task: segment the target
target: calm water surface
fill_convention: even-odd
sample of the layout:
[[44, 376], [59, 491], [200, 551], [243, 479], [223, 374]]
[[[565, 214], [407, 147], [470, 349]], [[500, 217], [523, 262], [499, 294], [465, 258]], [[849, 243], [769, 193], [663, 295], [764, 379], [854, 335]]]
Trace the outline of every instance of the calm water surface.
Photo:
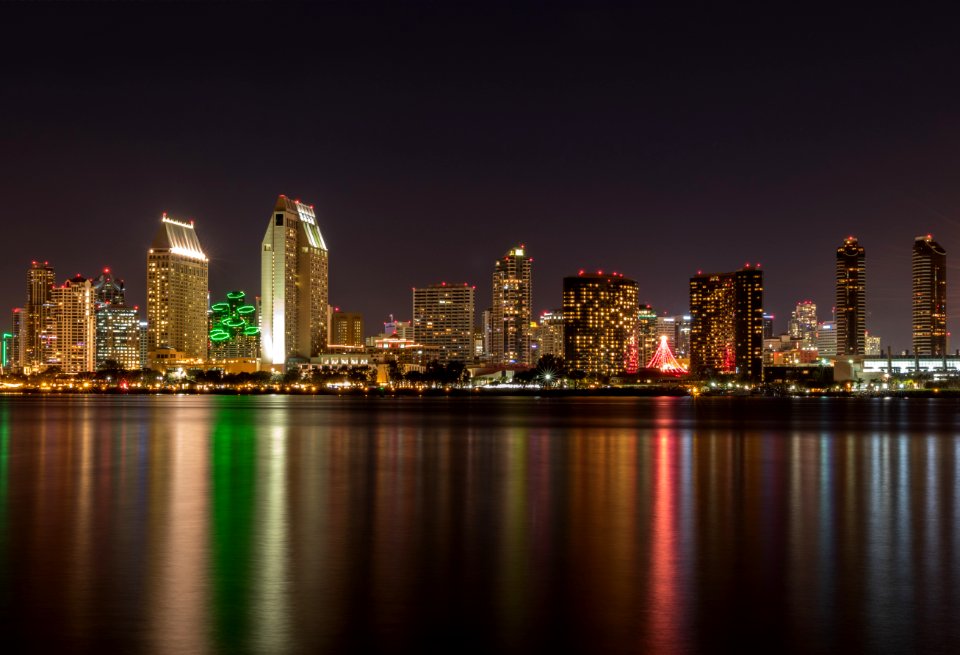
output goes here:
[[950, 400], [552, 399], [356, 399], [285, 397], [90, 397], [44, 399], [0, 397], [0, 624], [6, 644], [27, 644], [29, 652], [283, 653], [432, 652], [732, 652], [756, 645], [767, 652], [955, 652], [960, 645], [960, 403]]

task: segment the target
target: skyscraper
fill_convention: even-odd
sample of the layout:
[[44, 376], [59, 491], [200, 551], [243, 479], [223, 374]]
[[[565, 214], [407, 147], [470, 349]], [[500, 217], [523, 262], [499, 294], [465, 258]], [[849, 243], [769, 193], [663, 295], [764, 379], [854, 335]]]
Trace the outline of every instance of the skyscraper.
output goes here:
[[538, 358], [548, 354], [560, 358], [564, 357], [563, 320], [562, 310], [558, 309], [551, 311], [546, 311], [542, 313], [539, 319], [538, 330]]
[[188, 223], [169, 218], [164, 214], [147, 256], [147, 294], [148, 350], [153, 353], [160, 346], [170, 347], [191, 359], [206, 358], [207, 344], [208, 261], [202, 249], [192, 221]]
[[28, 373], [38, 372], [53, 361], [53, 306], [51, 302], [51, 290], [54, 284], [54, 270], [47, 262], [33, 261], [27, 275], [27, 299], [24, 308], [23, 331], [21, 360], [24, 371]]
[[861, 355], [865, 353], [865, 251], [854, 236], [849, 236], [837, 250], [836, 261], [836, 289], [835, 316], [837, 340], [837, 355]]
[[690, 279], [690, 310], [692, 321], [690, 336], [691, 371], [698, 375], [714, 373], [734, 373], [750, 380], [759, 380], [762, 374], [763, 318], [763, 277], [760, 268], [747, 266], [735, 272], [718, 274], [698, 274]]
[[800, 340], [802, 349], [811, 349], [816, 347], [816, 338], [818, 322], [816, 304], [809, 300], [798, 302], [791, 315], [791, 318], [788, 325], [788, 332], [791, 338]]
[[64, 373], [77, 373], [94, 371], [96, 352], [96, 328], [92, 282], [79, 274], [61, 285], [54, 285], [51, 289], [51, 301], [53, 305], [54, 327], [54, 360]]
[[563, 283], [563, 326], [564, 354], [569, 370], [581, 370], [592, 376], [607, 376], [622, 372], [625, 368], [625, 356], [636, 326], [638, 311], [638, 287], [634, 280], [626, 278], [621, 274], [588, 274], [582, 272], [577, 276], [565, 277]]
[[450, 285], [442, 283], [413, 289], [413, 327], [414, 339], [417, 343], [436, 350], [437, 359], [442, 362], [458, 361], [469, 362], [473, 359], [474, 342], [473, 338], [475, 305], [475, 288], [465, 283], [461, 285]]
[[530, 364], [530, 326], [532, 315], [532, 259], [525, 253], [525, 246], [521, 245], [510, 250], [495, 263], [492, 282], [493, 297], [491, 319], [493, 363], [502, 364], [517, 363]]
[[946, 300], [946, 251], [929, 235], [916, 237], [912, 252], [912, 279], [913, 295], [912, 318], [912, 338], [914, 352], [918, 355], [943, 356], [947, 351]]
[[644, 368], [653, 356], [659, 343], [658, 326], [658, 318], [655, 311], [649, 304], [644, 304], [639, 307], [637, 315], [636, 332], [636, 341], [638, 352], [639, 366]]
[[140, 357], [140, 339], [138, 308], [125, 306], [124, 281], [113, 277], [109, 269], [105, 269], [100, 275], [91, 281], [94, 296], [96, 331], [96, 366], [98, 370], [106, 366], [115, 365], [124, 370], [136, 370], [141, 368]]
[[330, 341], [331, 345], [354, 347], [358, 348], [364, 346], [364, 326], [362, 314], [354, 312], [342, 312], [338, 310], [333, 313], [331, 320], [331, 334]]
[[261, 254], [261, 339], [264, 366], [282, 366], [291, 358], [306, 360], [323, 352], [328, 344], [328, 324], [329, 252], [318, 226], [313, 206], [280, 195], [277, 200], [263, 239]]

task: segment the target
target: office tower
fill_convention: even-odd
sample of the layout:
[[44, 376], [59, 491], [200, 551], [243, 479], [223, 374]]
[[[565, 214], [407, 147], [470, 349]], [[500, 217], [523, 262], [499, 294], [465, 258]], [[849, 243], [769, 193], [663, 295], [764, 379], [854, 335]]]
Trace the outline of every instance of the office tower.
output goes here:
[[468, 362], [473, 360], [473, 342], [475, 287], [466, 284], [460, 285], [449, 285], [442, 283], [413, 289], [413, 326], [414, 340], [425, 347], [437, 350], [437, 358], [442, 362], [458, 361]]
[[521, 245], [510, 250], [496, 262], [492, 282], [493, 296], [491, 319], [492, 359], [497, 364], [530, 363], [530, 326], [532, 315], [532, 258], [525, 254], [525, 246]]
[[690, 356], [690, 338], [692, 323], [692, 317], [689, 315], [674, 316], [676, 328], [676, 345], [673, 349], [676, 356], [686, 358]]
[[139, 323], [140, 368], [145, 370], [148, 366], [148, 322], [145, 320], [140, 320]]
[[331, 345], [353, 347], [362, 347], [364, 344], [364, 326], [362, 314], [350, 312], [341, 312], [337, 309], [332, 316], [331, 323]]
[[14, 372], [20, 372], [23, 368], [23, 341], [25, 336], [23, 325], [23, 319], [24, 315], [23, 308], [14, 308], [12, 311], [12, 327], [11, 331], [13, 335], [12, 346], [10, 355], [11, 369]]
[[759, 380], [762, 374], [763, 320], [763, 277], [760, 268], [747, 266], [735, 272], [718, 274], [698, 274], [690, 279], [690, 306], [692, 321], [690, 337], [691, 371], [699, 376], [714, 373], [734, 373], [750, 380]]
[[869, 357], [874, 357], [882, 355], [881, 346], [881, 337], [870, 334], [868, 331], [865, 336], [865, 355]]
[[483, 342], [483, 357], [488, 360], [493, 358], [493, 339], [492, 320], [493, 312], [492, 307], [481, 311], [481, 335]]
[[227, 292], [227, 299], [210, 305], [210, 358], [219, 361], [235, 359], [253, 359], [259, 357], [261, 351], [260, 328], [257, 324], [256, 307], [246, 303], [246, 294], [242, 290]]
[[50, 291], [54, 283], [54, 269], [46, 262], [41, 263], [33, 261], [27, 275], [27, 299], [24, 308], [22, 351], [21, 359], [24, 372], [36, 373], [53, 361], [53, 317]]
[[562, 310], [558, 309], [551, 311], [546, 311], [541, 314], [538, 323], [538, 356], [551, 355], [560, 358], [564, 357], [564, 331]]
[[912, 324], [913, 349], [916, 355], [927, 356], [944, 356], [947, 351], [946, 299], [946, 251], [929, 235], [916, 237], [912, 252], [912, 281], [913, 291]]
[[791, 318], [788, 325], [788, 332], [791, 338], [800, 341], [801, 348], [811, 349], [816, 347], [816, 337], [818, 322], [816, 304], [809, 300], [798, 303], [791, 314]]
[[261, 261], [261, 340], [264, 365], [283, 366], [289, 359], [306, 360], [323, 352], [328, 344], [328, 326], [329, 252], [319, 228], [313, 206], [280, 195], [277, 200], [262, 242]]
[[54, 343], [52, 363], [58, 365], [63, 373], [77, 373], [94, 371], [96, 359], [96, 333], [95, 310], [92, 285], [90, 280], [79, 275], [62, 284], [53, 286], [50, 291], [50, 300], [53, 307]]
[[658, 343], [661, 337], [666, 337], [668, 347], [672, 350], [676, 350], [676, 334], [677, 324], [676, 317], [670, 316], [659, 316], [656, 322], [656, 332]]
[[96, 338], [96, 352], [95, 363], [97, 370], [114, 365], [124, 370], [136, 370], [141, 368], [140, 355], [141, 346], [140, 342], [139, 315], [137, 308], [125, 306], [123, 281], [114, 278], [109, 269], [105, 269], [102, 273], [91, 281], [95, 308]]
[[815, 341], [819, 356], [828, 357], [833, 357], [837, 355], [837, 330], [835, 321], [827, 321], [819, 323]]
[[774, 315], [768, 314], [763, 314], [763, 324], [762, 331], [764, 339], [772, 339], [774, 336]]
[[865, 251], [855, 237], [849, 236], [837, 250], [836, 263], [836, 292], [835, 314], [837, 341], [836, 355], [862, 355], [865, 351]]
[[624, 371], [628, 346], [634, 334], [638, 312], [638, 290], [636, 282], [619, 274], [588, 274], [582, 272], [577, 276], [565, 277], [563, 283], [563, 322], [564, 356], [569, 370], [581, 370], [592, 376], [607, 376]]
[[160, 347], [169, 347], [191, 359], [205, 359], [207, 351], [208, 260], [202, 249], [192, 221], [188, 223], [169, 218], [164, 214], [147, 256], [147, 295], [148, 351], [153, 353]]
[[650, 305], [641, 305], [638, 310], [636, 328], [636, 341], [638, 352], [639, 366], [644, 367], [649, 363], [657, 349], [659, 343], [658, 332], [658, 318], [655, 312]]

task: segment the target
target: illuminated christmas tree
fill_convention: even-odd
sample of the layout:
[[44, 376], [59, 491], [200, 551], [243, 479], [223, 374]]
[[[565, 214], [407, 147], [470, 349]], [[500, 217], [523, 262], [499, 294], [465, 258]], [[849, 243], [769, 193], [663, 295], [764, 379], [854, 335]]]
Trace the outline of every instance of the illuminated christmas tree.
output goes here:
[[687, 370], [681, 366], [674, 356], [667, 342], [667, 337], [661, 334], [659, 345], [653, 356], [647, 366], [647, 368], [655, 368], [665, 373], [682, 374], [686, 374]]

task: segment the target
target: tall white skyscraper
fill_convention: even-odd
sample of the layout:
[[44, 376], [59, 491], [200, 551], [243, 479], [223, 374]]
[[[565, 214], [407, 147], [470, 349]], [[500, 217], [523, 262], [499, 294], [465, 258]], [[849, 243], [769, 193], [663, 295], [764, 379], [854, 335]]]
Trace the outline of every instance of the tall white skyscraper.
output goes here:
[[90, 280], [78, 275], [61, 285], [54, 285], [49, 292], [53, 306], [56, 363], [65, 374], [95, 371], [96, 341], [96, 331], [94, 297], [93, 287]]
[[511, 249], [496, 262], [492, 280], [491, 339], [491, 352], [494, 362], [498, 364], [520, 363], [525, 364], [531, 363], [530, 328], [532, 317], [532, 258], [526, 254], [524, 244]]
[[277, 200], [262, 243], [261, 258], [261, 337], [263, 365], [268, 366], [283, 366], [291, 357], [305, 360], [324, 352], [328, 343], [328, 278], [329, 257], [328, 250], [318, 226], [313, 207], [280, 195]]

